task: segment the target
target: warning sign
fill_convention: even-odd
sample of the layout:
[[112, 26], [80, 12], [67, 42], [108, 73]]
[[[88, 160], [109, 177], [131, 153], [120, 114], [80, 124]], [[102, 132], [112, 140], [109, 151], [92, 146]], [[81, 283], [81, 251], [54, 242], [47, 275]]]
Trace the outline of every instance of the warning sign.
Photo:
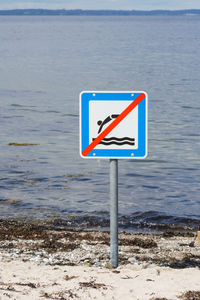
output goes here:
[[82, 92], [80, 95], [80, 153], [83, 158], [145, 158], [147, 154], [147, 93], [131, 91], [132, 92]]

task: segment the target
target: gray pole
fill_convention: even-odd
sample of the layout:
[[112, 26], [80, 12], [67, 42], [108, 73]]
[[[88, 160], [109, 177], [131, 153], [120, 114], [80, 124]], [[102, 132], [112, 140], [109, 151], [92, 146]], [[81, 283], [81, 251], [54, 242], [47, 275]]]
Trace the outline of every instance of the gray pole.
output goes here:
[[111, 266], [115, 268], [118, 267], [118, 160], [116, 159], [110, 159], [110, 262]]

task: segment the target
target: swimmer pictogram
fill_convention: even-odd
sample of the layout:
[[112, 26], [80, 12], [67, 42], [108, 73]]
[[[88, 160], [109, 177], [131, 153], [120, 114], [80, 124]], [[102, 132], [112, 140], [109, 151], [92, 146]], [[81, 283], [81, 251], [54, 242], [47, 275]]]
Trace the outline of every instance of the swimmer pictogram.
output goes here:
[[104, 125], [111, 121], [111, 120], [116, 118], [120, 115], [118, 114], [111, 114], [113, 115], [109, 116], [105, 119], [104, 120], [104, 121], [100, 120], [96, 123], [99, 125], [98, 135], [102, 130]]
[[[105, 138], [98, 144], [105, 145], [119, 145], [117, 146], [124, 145], [135, 145], [135, 138], [127, 137], [120, 137], [122, 138], [116, 137], [111, 137], [109, 138]], [[102, 121], [103, 120], [99, 120], [98, 119], [97, 124], [99, 127], [98, 134], [101, 133], [102, 130], [104, 126], [114, 119], [115, 119], [120, 115], [118, 114], [111, 114], [111, 115], [107, 117]], [[94, 141], [96, 138], [91, 139]]]

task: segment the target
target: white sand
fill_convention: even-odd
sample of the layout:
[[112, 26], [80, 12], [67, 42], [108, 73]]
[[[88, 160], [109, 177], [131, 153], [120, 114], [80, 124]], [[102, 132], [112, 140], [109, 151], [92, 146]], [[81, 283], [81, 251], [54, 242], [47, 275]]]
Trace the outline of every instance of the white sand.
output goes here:
[[0, 252], [0, 299], [24, 300], [55, 299], [64, 300], [79, 299], [134, 300], [148, 300], [152, 299], [161, 300], [178, 300], [180, 295], [188, 291], [198, 291], [199, 296], [183, 298], [181, 300], [200, 300], [200, 246], [196, 234], [176, 235], [167, 233], [159, 235], [148, 234], [144, 235], [119, 233], [119, 266], [116, 270], [109, 267], [109, 233], [103, 232], [93, 232], [53, 231], [48, 229], [31, 227], [30, 224], [18, 226], [8, 223], [1, 226]]
[[0, 299], [58, 299], [62, 300], [67, 299], [109, 299], [107, 300], [120, 299], [128, 300], [130, 299], [147, 300], [159, 297], [164, 297], [171, 300], [176, 299], [184, 292], [190, 290], [200, 290], [200, 270], [197, 268], [173, 269], [168, 267], [160, 267], [153, 264], [144, 263], [139, 265], [133, 265], [129, 264], [125, 266], [121, 266], [116, 269], [110, 269], [97, 267], [79, 266], [52, 266], [43, 264], [39, 264], [35, 262], [24, 262], [20, 259], [0, 262]]

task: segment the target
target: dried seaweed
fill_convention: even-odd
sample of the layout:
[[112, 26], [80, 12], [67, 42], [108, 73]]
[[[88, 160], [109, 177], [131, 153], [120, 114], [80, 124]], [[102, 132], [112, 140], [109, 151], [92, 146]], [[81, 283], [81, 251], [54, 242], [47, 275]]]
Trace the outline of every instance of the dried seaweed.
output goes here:
[[161, 297], [163, 298], [157, 297], [156, 298], [152, 298], [148, 300], [170, 300], [168, 299], [164, 297], [165, 298]]
[[154, 240], [150, 239], [135, 238], [133, 239], [119, 239], [119, 245], [130, 246], [139, 246], [139, 247], [147, 249], [148, 248], [155, 248], [157, 247], [157, 243]]
[[48, 292], [42, 293], [40, 297], [51, 299], [60, 300], [69, 300], [69, 298], [74, 299], [72, 298], [79, 299], [78, 295], [76, 293], [72, 292], [73, 291], [69, 289], [69, 290], [53, 292], [54, 293], [46, 293]]
[[7, 145], [12, 146], [36, 146], [40, 144], [28, 143], [18, 143], [12, 142]]
[[79, 276], [69, 276], [67, 275], [63, 278], [68, 281], [74, 279], [78, 277]]
[[200, 291], [188, 291], [184, 293], [180, 296], [179, 297], [180, 299], [185, 300], [200, 300]]
[[96, 283], [95, 281], [91, 281], [89, 282], [81, 282], [79, 283], [80, 287], [88, 288], [101, 289], [99, 288], [107, 289], [107, 286], [105, 284], [101, 283]]

